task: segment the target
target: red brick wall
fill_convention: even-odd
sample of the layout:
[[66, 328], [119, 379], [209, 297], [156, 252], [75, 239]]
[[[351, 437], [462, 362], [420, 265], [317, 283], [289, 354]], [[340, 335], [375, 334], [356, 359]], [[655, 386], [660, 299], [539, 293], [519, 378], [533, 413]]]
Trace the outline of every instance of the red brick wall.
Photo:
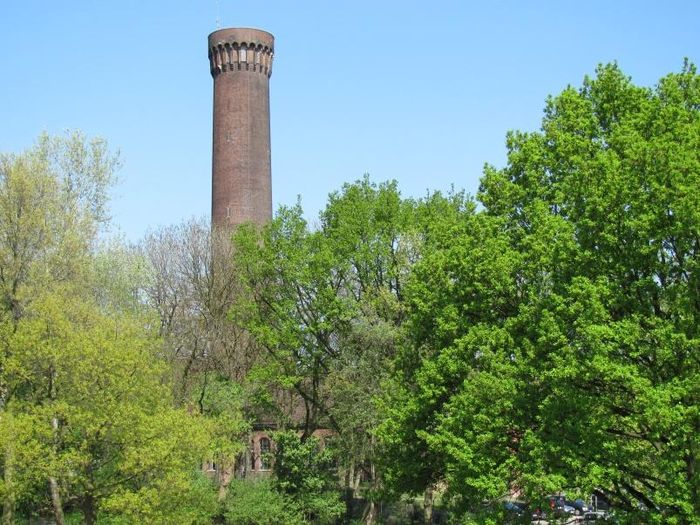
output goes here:
[[253, 29], [222, 29], [209, 35], [209, 49], [210, 67], [214, 82], [212, 180], [212, 224], [219, 227], [231, 227], [247, 221], [262, 225], [272, 217], [271, 186], [269, 79], [271, 74], [274, 45], [274, 37], [266, 32]]

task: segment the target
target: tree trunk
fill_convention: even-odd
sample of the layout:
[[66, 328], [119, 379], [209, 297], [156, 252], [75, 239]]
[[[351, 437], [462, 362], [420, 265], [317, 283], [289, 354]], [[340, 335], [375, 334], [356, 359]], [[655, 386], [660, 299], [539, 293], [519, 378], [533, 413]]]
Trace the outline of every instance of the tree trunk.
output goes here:
[[65, 525], [65, 523], [62, 506], [59, 487], [57, 480], [52, 475], [49, 478], [50, 491], [53, 509], [56, 525]]
[[13, 525], [14, 521], [14, 509], [15, 503], [13, 482], [12, 478], [14, 469], [14, 451], [11, 443], [8, 443], [4, 452], [4, 473], [3, 475], [5, 487], [5, 495], [3, 503], [2, 525]]
[[349, 486], [352, 491], [352, 498], [359, 498], [359, 486], [361, 475], [356, 467], [355, 461], [353, 460], [350, 467], [349, 478]]
[[346, 519], [345, 521], [349, 523], [352, 519], [354, 511], [354, 492], [352, 488], [353, 487], [354, 473], [354, 460], [351, 460], [346, 473], [345, 480], [346, 484], [344, 490], [344, 497], [346, 505]]
[[433, 487], [428, 487], [424, 494], [424, 521], [426, 525], [430, 525], [432, 523], [433, 507]]
[[[691, 439], [689, 450], [691, 452], [686, 457], [686, 474], [695, 513], [696, 516], [700, 516], [700, 494], [699, 487], [697, 458], [700, 456], [700, 450], [696, 443], [696, 441]], [[696, 436], [700, 429], [700, 418], [696, 418], [695, 422]]]
[[[377, 518], [377, 511], [375, 502], [372, 498], [369, 503], [369, 507], [366, 515], [365, 524], [368, 525], [372, 525], [376, 522]], [[373, 489], [376, 488], [376, 472], [374, 463], [372, 462], [370, 465], [370, 480]], [[358, 474], [356, 478], [356, 482], [358, 485], [361, 478], [361, 474]], [[374, 490], [369, 497], [374, 497]]]
[[352, 487], [352, 491], [353, 497], [358, 498], [360, 497], [359, 488], [359, 487], [362, 477], [361, 473], [356, 472], [355, 475], [354, 481]]
[[94, 525], [97, 520], [95, 500], [92, 494], [87, 494], [82, 501], [81, 509], [83, 513], [84, 525]]
[[368, 503], [368, 507], [366, 512], [365, 523], [367, 525], [373, 525], [376, 521], [377, 515], [375, 502], [371, 499]]
[[231, 462], [221, 460], [218, 466], [217, 474], [219, 486], [218, 493], [218, 498], [220, 502], [225, 501], [228, 492], [228, 488], [232, 478], [234, 477], [235, 465], [230, 463]]
[[[50, 491], [54, 514], [56, 522], [56, 525], [65, 525], [59, 486], [57, 479], [53, 476], [49, 476]], [[55, 434], [57, 434], [59, 425], [58, 419], [55, 415], [52, 419], [52, 428]]]

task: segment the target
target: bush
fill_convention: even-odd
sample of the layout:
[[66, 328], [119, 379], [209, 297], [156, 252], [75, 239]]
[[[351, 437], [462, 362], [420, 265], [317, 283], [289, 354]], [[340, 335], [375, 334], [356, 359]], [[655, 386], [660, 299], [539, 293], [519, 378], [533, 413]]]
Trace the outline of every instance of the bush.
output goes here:
[[294, 501], [307, 521], [312, 523], [325, 524], [333, 523], [345, 512], [345, 506], [340, 497], [335, 469], [335, 459], [330, 449], [322, 447], [316, 438], [309, 438], [302, 441], [295, 432], [288, 431], [275, 433], [275, 452], [274, 483], [279, 490]]
[[98, 525], [128, 525], [146, 523], [155, 525], [176, 523], [186, 525], [209, 525], [220, 509], [215, 489], [211, 481], [200, 472], [195, 472], [190, 476], [169, 479], [152, 487], [141, 489], [137, 491], [124, 491], [108, 499], [98, 515]]
[[300, 512], [288, 497], [277, 491], [269, 480], [250, 481], [246, 480], [235, 480], [230, 483], [225, 506], [224, 514], [227, 524], [232, 525], [300, 525], [304, 523]]

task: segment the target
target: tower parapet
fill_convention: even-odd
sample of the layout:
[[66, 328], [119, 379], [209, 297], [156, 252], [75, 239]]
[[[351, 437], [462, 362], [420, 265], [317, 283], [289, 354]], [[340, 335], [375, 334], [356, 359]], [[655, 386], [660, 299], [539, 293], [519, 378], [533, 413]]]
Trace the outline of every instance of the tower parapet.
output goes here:
[[263, 73], [269, 78], [272, 72], [272, 65], [274, 50], [274, 39], [272, 35], [263, 31], [251, 29], [224, 29], [213, 33], [209, 36], [209, 49], [210, 69], [212, 76], [228, 71], [238, 71], [243, 70]]
[[269, 221], [272, 215], [269, 93], [269, 79], [271, 75], [274, 50], [274, 37], [269, 32], [246, 28], [229, 28], [212, 32], [208, 38], [208, 53], [211, 73], [214, 81], [212, 181], [212, 226], [229, 228], [245, 222], [263, 224]]

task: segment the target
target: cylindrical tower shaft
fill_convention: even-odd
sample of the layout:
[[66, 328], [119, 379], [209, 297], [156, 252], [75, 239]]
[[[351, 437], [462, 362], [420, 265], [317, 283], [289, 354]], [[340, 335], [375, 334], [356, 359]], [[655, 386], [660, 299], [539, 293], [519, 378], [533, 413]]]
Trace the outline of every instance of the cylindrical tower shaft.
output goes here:
[[259, 225], [270, 221], [272, 214], [270, 134], [269, 87], [274, 49], [274, 36], [262, 30], [234, 28], [217, 30], [208, 37], [210, 66], [214, 82], [212, 181], [212, 226], [232, 228], [248, 220]]

